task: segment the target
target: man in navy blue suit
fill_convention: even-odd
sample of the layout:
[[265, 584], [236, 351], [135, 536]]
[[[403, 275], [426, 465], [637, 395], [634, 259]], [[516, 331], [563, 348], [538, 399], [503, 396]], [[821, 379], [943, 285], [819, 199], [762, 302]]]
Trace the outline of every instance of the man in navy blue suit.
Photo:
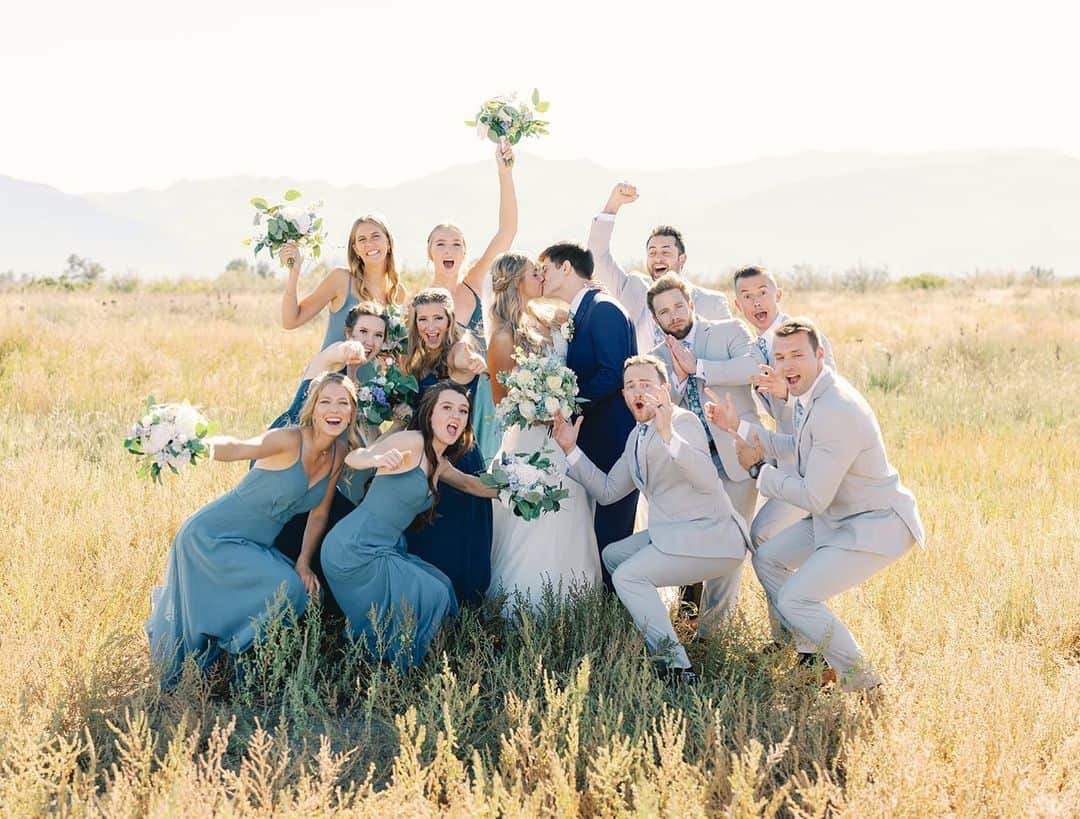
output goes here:
[[[637, 353], [635, 329], [627, 313], [617, 301], [595, 286], [592, 280], [594, 264], [591, 252], [573, 243], [559, 243], [546, 248], [539, 256], [544, 280], [543, 296], [566, 301], [570, 306], [570, 325], [572, 329], [567, 352], [567, 366], [577, 374], [580, 397], [588, 400], [583, 406], [584, 419], [577, 441], [578, 446], [601, 471], [609, 471], [622, 454], [635, 423], [622, 394], [624, 361]], [[617, 503], [595, 508], [594, 526], [600, 551], [610, 543], [626, 538], [633, 533], [638, 494], [636, 490]], [[612, 589], [610, 575], [604, 567], [604, 584]]]

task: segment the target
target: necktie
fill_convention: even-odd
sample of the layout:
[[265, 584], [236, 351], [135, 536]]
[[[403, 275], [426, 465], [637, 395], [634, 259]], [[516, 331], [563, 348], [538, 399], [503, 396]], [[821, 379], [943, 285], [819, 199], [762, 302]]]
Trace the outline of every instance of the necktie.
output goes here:
[[[717, 453], [715, 442], [712, 437], [711, 429], [704, 413], [697, 382], [696, 375], [692, 373], [687, 376], [686, 398], [688, 406], [701, 421], [710, 444], [710, 451], [714, 465], [720, 477], [727, 478], [727, 474]], [[690, 350], [690, 345], [683, 340], [683, 346]]]
[[648, 432], [648, 427], [647, 423], [639, 423], [637, 430], [637, 439], [635, 443], [634, 460], [635, 458], [635, 473], [639, 483], [643, 485], [644, 481], [641, 466], [641, 452], [642, 444]]
[[804, 414], [803, 403], [798, 399], [796, 399], [796, 405], [794, 411], [793, 423], [795, 436], [798, 437]]
[[662, 344], [665, 341], [666, 335], [662, 328], [653, 320], [654, 341], [656, 345]]
[[758, 336], [757, 341], [757, 345], [766, 364], [770, 364], [771, 363], [769, 358], [767, 341], [764, 336]]

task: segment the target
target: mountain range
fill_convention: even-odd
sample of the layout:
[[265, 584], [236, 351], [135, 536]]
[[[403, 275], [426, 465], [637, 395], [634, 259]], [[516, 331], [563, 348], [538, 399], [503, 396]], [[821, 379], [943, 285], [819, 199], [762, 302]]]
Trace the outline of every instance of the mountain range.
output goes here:
[[[857, 265], [885, 266], [895, 275], [924, 272], [958, 274], [980, 269], [1026, 269], [1032, 265], [1053, 268], [1060, 277], [1080, 275], [1080, 158], [1047, 151], [964, 151], [892, 156], [863, 153], [809, 153], [714, 167], [635, 172], [606, 168], [585, 160], [548, 160], [521, 153], [514, 170], [520, 205], [520, 225], [515, 247], [532, 254], [559, 238], [584, 241], [591, 218], [601, 209], [613, 184], [623, 179], [637, 185], [641, 199], [621, 211], [613, 245], [616, 257], [630, 263], [641, 258], [648, 230], [660, 221], [680, 227], [687, 242], [689, 272], [705, 279], [748, 263], [762, 263], [782, 272], [799, 263], [834, 271]], [[383, 215], [394, 233], [397, 255], [403, 266], [416, 267], [425, 263], [425, 239], [432, 225], [446, 220], [460, 225], [476, 254], [497, 227], [497, 186], [493, 160], [456, 166], [385, 189], [289, 178], [235, 177], [178, 182], [164, 189], [72, 195], [46, 185], [0, 176], [0, 271], [37, 274], [56, 273], [70, 253], [91, 257], [112, 273], [207, 276], [219, 273], [230, 259], [251, 254], [239, 241], [251, 232], [251, 196], [277, 201], [289, 187], [302, 191], [302, 202], [322, 198], [329, 237], [328, 261], [343, 261], [346, 233], [353, 217], [372, 212]]]

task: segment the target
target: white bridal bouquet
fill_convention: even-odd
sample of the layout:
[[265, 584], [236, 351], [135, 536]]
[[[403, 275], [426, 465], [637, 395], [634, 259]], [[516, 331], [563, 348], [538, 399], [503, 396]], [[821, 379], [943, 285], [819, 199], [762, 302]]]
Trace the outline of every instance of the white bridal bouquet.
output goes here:
[[549, 107], [549, 102], [541, 100], [538, 90], [534, 89], [531, 98], [531, 104], [519, 101], [516, 94], [505, 96], [497, 96], [485, 101], [473, 120], [466, 120], [465, 125], [476, 129], [479, 137], [486, 137], [496, 143], [504, 137], [515, 146], [523, 137], [534, 137], [548, 134], [548, 121], [537, 119], [536, 114], [546, 113]]
[[144, 413], [140, 420], [133, 425], [123, 444], [126, 450], [138, 458], [137, 476], [141, 477], [148, 476], [161, 484], [161, 476], [166, 467], [177, 475], [185, 466], [194, 465], [200, 460], [210, 456], [210, 448], [203, 440], [215, 431], [214, 426], [189, 403], [155, 404], [152, 395], [147, 401]]
[[495, 413], [504, 426], [516, 426], [525, 428], [536, 422], [551, 422], [559, 411], [567, 420], [577, 411], [583, 399], [578, 398], [578, 387], [576, 374], [553, 356], [527, 355], [518, 347], [513, 356], [518, 367], [510, 373], [499, 373], [497, 377], [500, 383], [507, 387], [508, 393], [498, 404]]
[[543, 450], [535, 453], [503, 453], [500, 458], [492, 462], [490, 473], [481, 474], [479, 478], [487, 485], [498, 489], [498, 498], [502, 505], [526, 521], [536, 520], [544, 512], [559, 511], [561, 502], [569, 496], [569, 491], [563, 488], [561, 472], [555, 467], [549, 457], [550, 451]]
[[[317, 260], [321, 254], [321, 245], [325, 238], [322, 228], [322, 220], [318, 215], [318, 210], [323, 204], [320, 200], [305, 207], [283, 204], [269, 205], [265, 199], [256, 197], [249, 201], [257, 210], [253, 221], [256, 233], [242, 243], [249, 246], [253, 245], [256, 256], [264, 247], [268, 249], [272, 256], [276, 256], [281, 247], [288, 242], [296, 242], [304, 252], [309, 252]], [[284, 195], [285, 202], [293, 202], [301, 197], [301, 192], [289, 189]]]
[[404, 313], [400, 307], [395, 304], [389, 304], [386, 309], [387, 315], [387, 325], [382, 351], [396, 355], [406, 354], [408, 348], [408, 330]]

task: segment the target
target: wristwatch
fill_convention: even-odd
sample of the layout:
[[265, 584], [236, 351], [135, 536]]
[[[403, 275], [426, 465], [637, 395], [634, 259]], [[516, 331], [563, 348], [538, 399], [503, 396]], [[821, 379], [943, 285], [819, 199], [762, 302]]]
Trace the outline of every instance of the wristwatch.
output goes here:
[[747, 471], [751, 479], [756, 480], [759, 476], [761, 468], [765, 465], [766, 461], [762, 459], [749, 467]]

